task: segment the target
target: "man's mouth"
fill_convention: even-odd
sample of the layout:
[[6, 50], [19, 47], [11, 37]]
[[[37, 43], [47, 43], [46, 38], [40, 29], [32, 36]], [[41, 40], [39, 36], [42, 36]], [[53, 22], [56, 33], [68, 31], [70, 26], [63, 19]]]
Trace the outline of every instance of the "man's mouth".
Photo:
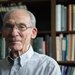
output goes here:
[[20, 43], [22, 41], [18, 40], [9, 40], [9, 43]]

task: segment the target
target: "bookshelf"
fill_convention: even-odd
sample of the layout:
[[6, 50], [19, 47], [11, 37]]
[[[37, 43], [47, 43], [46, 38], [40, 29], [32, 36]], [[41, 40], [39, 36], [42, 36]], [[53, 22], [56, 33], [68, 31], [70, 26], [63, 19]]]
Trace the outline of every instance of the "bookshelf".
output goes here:
[[[69, 7], [68, 9], [69, 4], [73, 4], [71, 5], [75, 4], [75, 1], [73, 0], [56, 0], [56, 5], [55, 6], [58, 4], [63, 5], [67, 7], [67, 15], [66, 13], [67, 17], [67, 23], [66, 24], [68, 28], [69, 23], [69, 16], [68, 18], [69, 14], [69, 11], [68, 13]], [[59, 65], [70, 67], [75, 67], [75, 59], [73, 60], [66, 60], [62, 61], [64, 60], [57, 61]], [[58, 35], [63, 34], [63, 36], [72, 35], [74, 35], [75, 34], [75, 30], [71, 30], [71, 31], [67, 28], [65, 31], [60, 30], [62, 31], [57, 31], [55, 32], [56, 36], [60, 36]], [[72, 17], [73, 17], [73, 7], [72, 9]], [[73, 18], [72, 18], [72, 22], [73, 22]], [[74, 23], [72, 23], [72, 24], [73, 24]], [[56, 25], [55, 24], [55, 26], [56, 26]], [[73, 27], [72, 26], [72, 28], [73, 28]], [[74, 55], [75, 57], [75, 54]]]
[[59, 65], [61, 65], [69, 67], [75, 67], [75, 62], [73, 61], [57, 61]]
[[[55, 0], [56, 2], [55, 7], [56, 5], [56, 10], [55, 15], [56, 19], [55, 22], [56, 20], [55, 24], [56, 22], [55, 27], [55, 34], [56, 36], [54, 37], [58, 38], [58, 40], [59, 40], [61, 41], [57, 41], [57, 39], [56, 40], [56, 51], [58, 51], [58, 48], [60, 50], [59, 54], [57, 54], [58, 52], [56, 52], [56, 58], [59, 57], [57, 61], [58, 63], [61, 67], [62, 75], [74, 75], [75, 74], [74, 70], [75, 72], [75, 49], [73, 45], [75, 45], [74, 42], [75, 44], [74, 38], [75, 40], [74, 34], [75, 36], [75, 32], [73, 24], [74, 26], [74, 13], [75, 15], [74, 10], [75, 1], [73, 0]], [[59, 44], [60, 48], [57, 47], [57, 45], [58, 47], [57, 42], [60, 42]]]

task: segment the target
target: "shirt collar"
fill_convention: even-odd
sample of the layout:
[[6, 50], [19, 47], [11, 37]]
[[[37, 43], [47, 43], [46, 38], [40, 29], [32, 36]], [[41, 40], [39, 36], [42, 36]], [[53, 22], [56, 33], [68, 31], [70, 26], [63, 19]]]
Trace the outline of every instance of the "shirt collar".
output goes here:
[[[10, 57], [10, 55], [8, 56], [8, 60], [11, 64], [15, 64], [14, 63], [15, 60], [18, 61], [18, 64], [19, 62], [22, 67], [25, 63], [26, 62], [31, 58], [34, 53], [32, 46], [30, 44], [30, 46], [28, 50], [28, 51], [23, 54], [22, 55], [14, 60]], [[16, 59], [17, 59], [18, 60], [16, 60]]]
[[22, 67], [26, 61], [27, 62], [32, 56], [34, 52], [32, 47], [31, 45], [27, 52], [21, 55], [20, 58], [20, 63]]

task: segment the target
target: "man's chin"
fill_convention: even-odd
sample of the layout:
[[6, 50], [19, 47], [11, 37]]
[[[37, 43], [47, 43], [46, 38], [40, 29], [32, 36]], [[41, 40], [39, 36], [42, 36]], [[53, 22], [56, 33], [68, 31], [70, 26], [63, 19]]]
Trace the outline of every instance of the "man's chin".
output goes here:
[[18, 51], [22, 50], [22, 47], [20, 46], [11, 46], [9, 47], [11, 50]]

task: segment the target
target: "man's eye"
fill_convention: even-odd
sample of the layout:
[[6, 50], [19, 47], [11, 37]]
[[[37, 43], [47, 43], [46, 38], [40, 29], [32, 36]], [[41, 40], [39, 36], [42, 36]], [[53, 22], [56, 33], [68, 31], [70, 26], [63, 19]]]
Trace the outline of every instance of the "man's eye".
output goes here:
[[4, 28], [7, 28], [8, 29], [13, 27], [9, 24], [8, 24], [4, 26], [6, 27]]
[[26, 28], [26, 26], [24, 25], [20, 25], [19, 28]]

